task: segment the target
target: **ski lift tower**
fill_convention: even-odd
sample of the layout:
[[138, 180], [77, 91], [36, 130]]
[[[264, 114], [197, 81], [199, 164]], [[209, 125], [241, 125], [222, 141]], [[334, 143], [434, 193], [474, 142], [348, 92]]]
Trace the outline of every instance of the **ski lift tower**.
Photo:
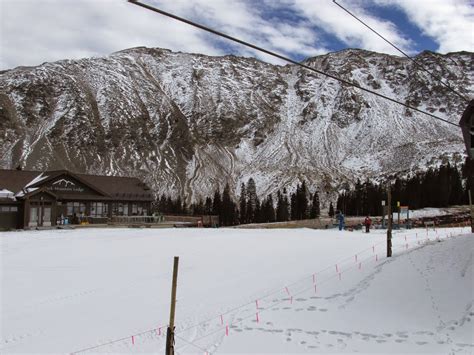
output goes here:
[[474, 160], [474, 100], [471, 100], [464, 112], [459, 123], [460, 124], [465, 143], [467, 152], [469, 159]]
[[[468, 159], [474, 160], [474, 100], [471, 100], [464, 112], [459, 123], [462, 131], [466, 148]], [[471, 190], [469, 190], [469, 201], [471, 213], [471, 230], [474, 234], [474, 211], [472, 203]]]

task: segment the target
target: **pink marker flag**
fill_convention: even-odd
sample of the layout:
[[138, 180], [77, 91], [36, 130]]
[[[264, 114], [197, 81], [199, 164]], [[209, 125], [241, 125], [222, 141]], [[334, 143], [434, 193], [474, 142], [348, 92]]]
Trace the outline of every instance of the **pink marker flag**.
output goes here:
[[227, 324], [226, 326], [226, 336], [230, 335], [229, 334], [229, 328]]
[[313, 284], [315, 284], [316, 283], [315, 274], [312, 275], [313, 280]]
[[338, 273], [339, 273], [338, 269], [338, 265], [336, 264], [335, 266], [337, 274]]
[[256, 321], [258, 324], [259, 320], [259, 315], [257, 311], [256, 316]]
[[160, 327], [156, 330], [158, 330], [158, 335], [161, 335], [161, 327]]
[[290, 295], [290, 293], [288, 287], [285, 287], [285, 289], [288, 295]]
[[131, 337], [132, 342], [133, 346], [135, 344], [134, 337], [134, 336]]

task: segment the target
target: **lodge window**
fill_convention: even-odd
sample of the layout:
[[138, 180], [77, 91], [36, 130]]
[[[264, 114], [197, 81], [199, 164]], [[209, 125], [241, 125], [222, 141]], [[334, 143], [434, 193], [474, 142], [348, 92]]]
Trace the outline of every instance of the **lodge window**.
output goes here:
[[81, 202], [67, 202], [67, 215], [69, 216], [73, 216], [74, 214], [79, 215], [83, 214], [84, 213], [86, 208], [85, 204]]
[[127, 216], [128, 214], [128, 204], [126, 203], [113, 203], [112, 206], [112, 215], [115, 216]]
[[108, 206], [106, 203], [100, 202], [92, 202], [90, 205], [90, 216], [95, 217], [106, 217], [108, 214]]
[[0, 212], [16, 212], [18, 211], [18, 207], [16, 206], [0, 206]]
[[146, 204], [137, 203], [133, 203], [131, 213], [132, 211], [132, 215], [147, 215], [147, 213]]

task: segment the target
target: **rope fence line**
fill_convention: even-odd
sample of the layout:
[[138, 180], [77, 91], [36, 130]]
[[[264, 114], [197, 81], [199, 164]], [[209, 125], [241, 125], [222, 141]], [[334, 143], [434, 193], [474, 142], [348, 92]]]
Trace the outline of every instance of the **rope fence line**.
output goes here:
[[[325, 284], [332, 280], [349, 271], [354, 268], [358, 267], [358, 262], [350, 267], [345, 269], [338, 273], [337, 273], [318, 282], [317, 285]], [[220, 327], [212, 331], [192, 341], [188, 341], [187, 343], [197, 347], [199, 345], [193, 344], [214, 334], [221, 332], [226, 328]], [[266, 308], [260, 307], [257, 313], [260, 314], [273, 308], [289, 301], [289, 298], [283, 298], [276, 302], [272, 302], [271, 306]], [[232, 326], [243, 322], [248, 319], [255, 317], [255, 313], [251, 313], [250, 315], [244, 316], [238, 320], [233, 322], [227, 323], [226, 327]], [[314, 289], [314, 285], [312, 285], [296, 292], [292, 293], [293, 296], [298, 296], [303, 294], [311, 290], [312, 292]], [[374, 254], [364, 259], [360, 260], [360, 263], [365, 262], [368, 260], [374, 260]], [[183, 349], [185, 347], [181, 347], [179, 350]], [[376, 263], [380, 261], [381, 260], [375, 261]]]
[[[282, 298], [276, 303], [272, 302], [271, 306], [275, 307], [285, 302], [292, 301], [292, 297], [300, 295], [311, 290], [316, 291], [315, 287], [328, 282], [336, 278], [341, 279], [341, 275], [353, 269], [358, 268], [368, 260], [375, 258], [376, 263], [381, 260], [375, 252], [375, 247], [386, 243], [385, 239], [348, 257], [338, 260], [337, 262], [309, 275], [303, 277], [283, 287], [280, 287], [262, 296], [228, 310], [217, 315], [187, 327], [175, 332], [175, 336], [189, 344], [208, 353], [205, 349], [194, 344], [193, 343], [225, 329], [228, 334], [228, 327], [240, 323], [249, 318], [256, 317], [254, 312], [238, 321], [229, 323], [223, 328], [221, 320], [219, 328], [192, 341], [188, 341], [182, 337], [177, 335], [196, 327], [207, 324], [213, 320], [219, 319], [222, 320], [224, 315], [228, 315], [257, 302], [257, 315], [272, 308], [259, 307], [259, 302], [263, 304], [267, 302], [266, 299], [281, 292], [287, 292], [287, 298]], [[105, 346], [120, 342], [131, 340], [133, 345], [135, 344], [135, 338], [149, 333], [163, 336], [166, 332], [160, 330], [168, 328], [166, 324], [162, 326], [144, 331], [131, 335], [72, 352], [71, 354], [76, 354], [85, 352]], [[424, 229], [415, 229], [410, 233], [396, 233], [400, 235], [392, 236], [392, 240], [411, 239], [415, 236], [415, 241], [419, 243], [425, 241], [431, 241], [430, 236], [430, 231], [427, 227], [425, 236]], [[307, 280], [312, 281], [311, 286], [290, 294], [288, 290], [292, 287]], [[333, 275], [323, 279], [317, 278], [317, 282], [315, 282], [315, 276], [331, 269], [336, 265], [336, 271]], [[460, 231], [445, 233], [445, 239], [452, 237], [461, 235], [464, 231], [465, 226], [459, 225]], [[408, 243], [391, 247], [396, 250], [408, 249]], [[357, 257], [371, 250], [373, 254], [361, 260]], [[433, 229], [431, 233], [435, 233], [438, 240], [441, 237], [437, 229]], [[356, 259], [349, 267], [344, 267], [347, 261]]]
[[[263, 300], [273, 295], [277, 294], [286, 288], [291, 287], [310, 278], [334, 267], [334, 265], [343, 263], [345, 261], [352, 259], [354, 255], [350, 255], [352, 256], [341, 259], [330, 265], [316, 272], [314, 272], [284, 286], [280, 286], [272, 291], [262, 296], [256, 298], [259, 300]], [[217, 315], [195, 324], [187, 327], [175, 333], [182, 333], [188, 330], [193, 328], [207, 323], [224, 315], [235, 312], [237, 310], [243, 308], [252, 304], [256, 301], [255, 296], [252, 300], [221, 313]], [[355, 254], [359, 255], [381, 244], [386, 243], [386, 241], [382, 241], [375, 244], [370, 247], [360, 251]]]
[[[195, 343], [214, 334], [221, 332], [225, 329], [226, 333], [226, 336], [228, 336], [228, 327], [241, 323], [248, 319], [256, 317], [254, 313], [252, 313], [247, 316], [242, 317], [237, 321], [228, 323], [225, 327], [220, 327], [192, 341], [187, 341], [188, 344], [198, 347]], [[327, 283], [340, 275], [349, 271], [359, 266], [357, 262], [350, 267], [343, 270], [339, 273], [334, 275], [327, 278], [322, 281], [318, 282], [318, 285]], [[288, 302], [288, 298], [284, 298], [276, 303], [271, 304], [271, 307], [265, 308], [259, 308], [258, 315], [270, 309], [283, 303]], [[307, 287], [293, 294], [295, 296], [297, 296], [314, 289], [312, 285], [311, 287]], [[392, 248], [398, 251], [404, 251], [404, 245], [399, 245]], [[362, 260], [358, 263], [366, 262], [366, 261], [374, 258], [374, 256], [372, 255]], [[451, 233], [445, 233], [446, 239], [455, 236]], [[375, 260], [376, 265], [380, 265], [381, 259]], [[457, 235], [461, 235], [464, 231], [464, 227]], [[425, 238], [424, 241], [430, 240], [429, 238]], [[389, 259], [385, 257], [385, 260]], [[178, 348], [183, 349], [184, 347]], [[416, 235], [416, 233], [411, 235]], [[199, 347], [201, 350], [203, 348]], [[439, 238], [439, 234], [437, 237]], [[208, 353], [206, 350], [206, 354]]]

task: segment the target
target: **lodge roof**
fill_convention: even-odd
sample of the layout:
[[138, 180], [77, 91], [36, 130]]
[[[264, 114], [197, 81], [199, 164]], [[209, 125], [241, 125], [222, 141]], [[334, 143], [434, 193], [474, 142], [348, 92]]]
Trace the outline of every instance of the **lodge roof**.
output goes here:
[[0, 169], [0, 189], [8, 189], [16, 194], [20, 192], [28, 186], [40, 186], [43, 180], [36, 181], [32, 185], [31, 182], [36, 179], [42, 174], [46, 177], [44, 181], [65, 174], [74, 177], [95, 189], [102, 192], [110, 198], [114, 200], [127, 201], [153, 201], [153, 195], [148, 186], [137, 178], [133, 177], [105, 176], [85, 174], [76, 174], [66, 170], [48, 171], [36, 171]]

